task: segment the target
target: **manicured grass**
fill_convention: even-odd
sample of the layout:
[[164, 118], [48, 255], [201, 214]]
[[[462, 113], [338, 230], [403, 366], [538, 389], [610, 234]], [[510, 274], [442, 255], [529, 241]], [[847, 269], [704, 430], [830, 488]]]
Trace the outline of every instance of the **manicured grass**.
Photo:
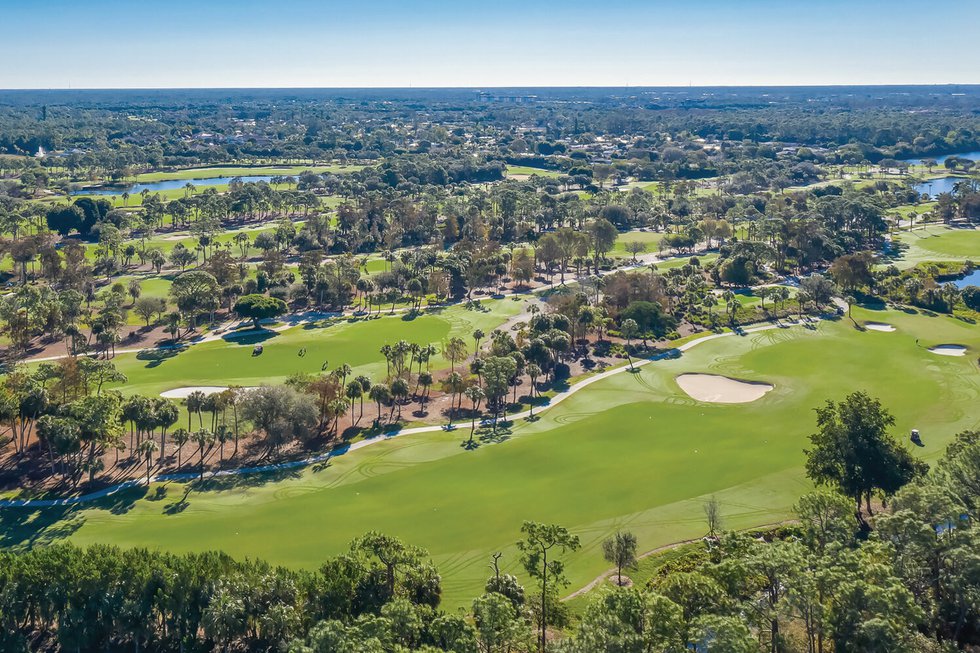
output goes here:
[[902, 220], [907, 220], [913, 211], [917, 216], [917, 223], [922, 220], [921, 216], [926, 213], [931, 212], [936, 206], [937, 202], [922, 202], [918, 204], [902, 205], [889, 210], [890, 214], [899, 216]]
[[895, 262], [900, 267], [909, 267], [925, 261], [961, 261], [970, 259], [980, 262], [980, 229], [958, 228], [953, 229], [942, 226], [933, 226], [922, 229], [916, 229], [911, 232], [902, 232], [895, 234], [894, 238], [908, 247]]
[[[955, 319], [857, 308], [854, 319], [890, 322], [899, 330], [893, 333], [857, 331], [850, 320], [722, 338], [697, 346], [676, 359], [655, 362], [636, 374], [622, 373], [595, 383], [545, 414], [539, 422], [516, 424], [509, 441], [468, 450], [461, 446], [468, 429], [406, 436], [331, 460], [330, 464], [294, 473], [229, 479], [210, 491], [186, 490], [180, 484], [131, 492], [86, 510], [2, 510], [0, 520], [5, 544], [70, 538], [79, 543], [107, 542], [182, 551], [219, 548], [237, 556], [257, 556], [292, 567], [315, 567], [327, 556], [344, 550], [351, 538], [374, 528], [428, 548], [442, 574], [446, 605], [456, 607], [483, 590], [490, 551], [503, 551], [506, 571], [517, 571], [516, 541], [523, 519], [565, 524], [581, 537], [584, 548], [567, 559], [573, 588], [583, 585], [609, 566], [601, 558], [600, 540], [617, 527], [636, 532], [642, 550], [704, 534], [702, 501], [716, 494], [727, 527], [742, 528], [786, 519], [796, 498], [809, 487], [801, 469], [815, 405], [860, 389], [880, 397], [897, 418], [896, 434], [919, 428], [926, 446], [915, 453], [933, 459], [954, 433], [978, 425], [980, 329]], [[775, 384], [775, 389], [756, 403], [739, 405], [702, 404], [691, 400], [676, 386], [675, 375], [687, 371], [716, 373]], [[938, 343], [962, 343], [972, 348], [964, 358], [938, 357], [924, 348]], [[244, 361], [225, 365], [230, 370], [266, 363]]]
[[629, 258], [633, 256], [626, 249], [626, 244], [630, 242], [640, 242], [646, 244], [646, 250], [637, 255], [640, 256], [645, 253], [656, 253], [658, 250], [658, 245], [665, 235], [664, 233], [651, 231], [632, 231], [624, 233], [619, 233], [613, 249], [610, 253], [611, 256], [620, 258], [624, 257]]
[[[681, 267], [689, 263], [692, 256], [687, 255], [675, 256], [663, 261], [657, 262], [656, 265], [657, 270], [666, 270]], [[708, 253], [694, 255], [702, 266], [708, 263], [715, 261], [719, 258], [719, 254], [715, 253]]]
[[[83, 192], [66, 198], [59, 198], [63, 201], [67, 200], [72, 202], [81, 197], [90, 197], [94, 199], [103, 199], [109, 202], [115, 208], [134, 208], [142, 206], [143, 197], [140, 193], [131, 194], [125, 201], [122, 197], [122, 190], [120, 193], [108, 195], [104, 194], [87, 194]], [[201, 194], [205, 188], [201, 187], [190, 193], [183, 188], [179, 188], [152, 192], [150, 194], [159, 196], [161, 200], [165, 202]], [[220, 193], [228, 192], [228, 184], [220, 184], [206, 187]], [[293, 186], [283, 185], [282, 190]]]
[[[467, 310], [461, 306], [454, 306], [411, 319], [399, 314], [370, 319], [336, 319], [301, 325], [279, 332], [258, 332], [238, 338], [203, 343], [155, 361], [134, 353], [118, 355], [113, 362], [129, 379], [122, 389], [125, 394], [138, 393], [154, 395], [171, 388], [198, 385], [234, 385], [250, 386], [280, 382], [293, 372], [320, 373], [325, 360], [331, 370], [347, 362], [356, 372], [380, 379], [386, 374], [386, 365], [379, 351], [384, 344], [403, 339], [421, 344], [433, 344], [439, 347], [450, 336], [463, 337], [472, 348], [471, 334], [477, 327], [488, 333], [521, 310], [522, 301], [506, 300], [485, 302], [489, 312]], [[448, 362], [438, 355], [431, 361], [436, 369], [448, 367]], [[254, 344], [263, 343], [264, 352], [258, 356], [252, 356]], [[307, 353], [301, 358], [298, 354], [304, 347]]]
[[528, 176], [535, 175], [543, 177], [556, 178], [562, 174], [558, 171], [526, 166], [507, 166], [506, 171], [506, 176], [521, 175], [526, 175]]

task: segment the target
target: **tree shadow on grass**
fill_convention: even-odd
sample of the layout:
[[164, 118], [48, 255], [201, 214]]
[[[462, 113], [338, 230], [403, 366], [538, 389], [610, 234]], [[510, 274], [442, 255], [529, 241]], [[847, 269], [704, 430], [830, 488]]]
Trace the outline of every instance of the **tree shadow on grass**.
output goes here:
[[277, 332], [264, 329], [247, 332], [242, 335], [230, 334], [226, 334], [222, 336], [222, 340], [229, 343], [247, 346], [262, 343], [279, 335]]
[[[335, 320], [319, 320], [317, 321], [312, 321], [303, 323], [303, 329], [308, 331], [313, 330], [322, 330], [327, 329], [335, 325], [341, 323]], [[349, 323], [353, 323], [361, 320], [356, 319], [346, 320]]]
[[237, 474], [230, 474], [214, 476], [206, 476], [202, 479], [198, 479], [188, 483], [188, 488], [194, 492], [210, 492], [252, 488], [260, 487], [272, 483], [276, 483], [286, 480], [300, 478], [303, 465], [297, 465], [293, 467]]
[[35, 546], [52, 544], [66, 539], [76, 532], [85, 523], [85, 519], [79, 515], [79, 509], [75, 506], [56, 506], [41, 508], [5, 508], [0, 511], [0, 547], [5, 549], [22, 550]]
[[480, 429], [476, 432], [480, 442], [484, 444], [496, 444], [504, 442], [510, 439], [512, 435], [512, 422], [504, 422], [502, 421], [498, 423], [496, 430], [492, 428]]
[[153, 368], [157, 367], [166, 361], [176, 357], [181, 353], [187, 350], [188, 346], [177, 346], [161, 349], [148, 349], [138, 352], [136, 358], [141, 361], [147, 361], [146, 368]]
[[882, 298], [866, 295], [862, 295], [857, 303], [863, 309], [874, 311], [884, 311], [887, 307], [886, 303]]
[[510, 420], [502, 420], [498, 421], [496, 429], [489, 423], [480, 426], [473, 432], [471, 437], [469, 430], [466, 433], [468, 437], [460, 442], [460, 447], [469, 451], [475, 450], [484, 445], [497, 444], [504, 442], [511, 439], [513, 422]]
[[139, 486], [131, 487], [118, 491], [106, 497], [97, 500], [87, 505], [97, 509], [105, 510], [115, 515], [121, 515], [130, 511], [135, 505], [137, 501], [146, 497], [150, 491], [144, 484]]

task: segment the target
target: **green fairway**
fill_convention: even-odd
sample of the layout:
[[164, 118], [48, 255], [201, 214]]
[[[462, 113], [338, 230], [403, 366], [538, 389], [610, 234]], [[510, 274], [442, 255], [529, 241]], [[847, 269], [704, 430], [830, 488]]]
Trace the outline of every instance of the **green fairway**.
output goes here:
[[619, 234], [610, 255], [619, 258], [629, 258], [633, 255], [626, 250], [627, 243], [634, 242], [638, 242], [642, 243], [646, 246], [646, 250], [636, 255], [641, 256], [645, 253], [657, 253], [659, 244], [666, 234], [660, 232], [648, 231], [632, 231]]
[[[487, 312], [468, 310], [461, 306], [433, 310], [412, 320], [401, 314], [369, 319], [324, 320], [295, 327], [280, 332], [264, 331], [234, 339], [205, 342], [169, 356], [157, 357], [134, 353], [120, 354], [114, 359], [117, 368], [126, 374], [129, 380], [123, 389], [125, 393], [158, 394], [167, 389], [198, 385], [234, 385], [252, 386], [283, 381], [290, 374], [296, 372], [319, 373], [325, 361], [333, 368], [346, 363], [359, 372], [379, 379], [385, 375], [385, 362], [379, 351], [384, 344], [403, 339], [421, 344], [439, 345], [450, 336], [459, 336], [470, 342], [470, 334], [477, 328], [489, 332], [520, 311], [522, 300], [485, 301]], [[432, 360], [434, 368], [448, 367], [448, 363], [439, 355]], [[253, 346], [261, 341], [265, 350], [260, 356], [252, 356]], [[297, 353], [304, 347], [307, 353], [300, 358]]]
[[506, 169], [506, 176], [510, 177], [515, 176], [529, 176], [536, 175], [542, 177], [557, 178], [562, 174], [558, 171], [526, 166], [513, 166], [509, 165]]
[[918, 263], [928, 261], [962, 261], [970, 259], [976, 261], [980, 260], [980, 229], [962, 228], [949, 228], [942, 225], [896, 234], [895, 239], [908, 246], [895, 263], [901, 267], [910, 267]]
[[[692, 255], [684, 255], [682, 256], [673, 256], [665, 260], [659, 261], [655, 264], [657, 270], [666, 270], [674, 268], [682, 267], [690, 262]], [[715, 253], [705, 253], [692, 256], [698, 259], [699, 263], [703, 266], [711, 262], [715, 261], [719, 258], [719, 254]]]
[[[704, 533], [701, 502], [713, 493], [720, 500], [726, 528], [748, 527], [784, 519], [807, 484], [801, 469], [806, 437], [814, 428], [811, 408], [859, 389], [880, 397], [897, 418], [896, 435], [920, 428], [926, 447], [915, 452], [933, 458], [955, 432], [979, 425], [980, 378], [975, 361], [980, 347], [980, 329], [951, 318], [854, 309], [854, 319], [892, 323], [896, 333], [858, 331], [849, 320], [721, 338], [697, 346], [676, 359], [653, 362], [636, 374], [623, 373], [601, 380], [546, 413], [540, 421], [516, 425], [509, 441], [468, 450], [460, 446], [467, 429], [407, 436], [333, 459], [330, 464], [288, 473], [224, 479], [203, 492], [172, 483], [161, 490], [135, 490], [87, 509], [6, 509], [0, 513], [6, 545], [71, 537], [75, 542], [149, 546], [181, 551], [219, 548], [237, 556], [256, 556], [293, 567], [313, 567], [366, 530], [378, 529], [428, 548], [443, 576], [447, 605], [456, 606], [479, 592], [486, 577], [489, 552], [503, 550], [507, 570], [516, 571], [515, 542], [522, 519], [565, 524], [582, 538], [584, 548], [569, 559], [573, 588], [581, 586], [607, 567], [601, 556], [600, 539], [616, 527], [627, 527], [637, 534], [642, 550]], [[249, 360], [247, 347], [231, 348], [242, 360], [212, 360], [206, 346], [186, 357], [186, 368], [169, 368], [168, 377], [191, 376], [195, 382], [248, 379], [254, 364], [270, 375], [297, 368], [294, 344], [282, 348], [283, 367], [273, 365], [273, 344], [266, 348], [267, 361]], [[772, 383], [776, 388], [757, 402], [737, 406], [694, 402], [676, 386], [675, 375], [692, 370]], [[943, 357], [928, 352], [926, 346], [956, 342], [971, 347], [966, 357]], [[445, 337], [449, 325], [420, 325], [430, 337]], [[352, 356], [357, 346], [340, 332], [334, 339]], [[182, 364], [180, 356], [156, 369]]]

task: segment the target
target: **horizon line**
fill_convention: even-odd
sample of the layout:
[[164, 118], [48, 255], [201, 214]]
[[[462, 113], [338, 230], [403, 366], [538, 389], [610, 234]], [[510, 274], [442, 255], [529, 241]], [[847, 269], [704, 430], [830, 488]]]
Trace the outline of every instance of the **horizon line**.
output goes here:
[[20, 87], [0, 88], [0, 93], [12, 92], [63, 91], [180, 91], [203, 90], [245, 91], [254, 90], [277, 90], [281, 91], [316, 90], [468, 90], [474, 91], [502, 89], [590, 90], [641, 89], [745, 89], [771, 88], [788, 89], [853, 88], [909, 88], [980, 87], [980, 82], [909, 82], [905, 83], [866, 83], [784, 84], [708, 84], [666, 85], [630, 84], [608, 85], [470, 85], [466, 86], [452, 85], [395, 86], [383, 85], [348, 86], [151, 86], [61, 87]]

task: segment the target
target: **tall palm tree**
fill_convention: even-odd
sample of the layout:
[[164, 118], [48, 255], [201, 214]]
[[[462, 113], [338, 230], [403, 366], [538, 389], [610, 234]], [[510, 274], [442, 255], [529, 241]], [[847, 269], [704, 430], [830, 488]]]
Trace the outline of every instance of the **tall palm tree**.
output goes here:
[[179, 428], [173, 432], [172, 438], [177, 448], [177, 460], [178, 472], [182, 466], [181, 456], [182, 448], [190, 439], [190, 433], [187, 429]]
[[153, 459], [153, 455], [158, 449], [156, 442], [151, 438], [147, 438], [138, 445], [137, 451], [140, 457], [144, 459], [146, 466], [146, 480], [148, 486], [150, 482], [150, 475]]
[[188, 430], [192, 429], [191, 422], [191, 417], [193, 413], [197, 413], [199, 418], [199, 426], [203, 428], [203, 420], [201, 415], [201, 411], [208, 396], [203, 392], [199, 390], [194, 390], [186, 398], [186, 405], [188, 413]]
[[485, 393], [481, 387], [477, 385], [473, 385], [465, 390], [466, 397], [472, 401], [472, 411], [471, 430], [469, 439], [469, 443], [472, 444], [474, 434], [475, 430], [476, 418], [481, 402], [485, 397]]

